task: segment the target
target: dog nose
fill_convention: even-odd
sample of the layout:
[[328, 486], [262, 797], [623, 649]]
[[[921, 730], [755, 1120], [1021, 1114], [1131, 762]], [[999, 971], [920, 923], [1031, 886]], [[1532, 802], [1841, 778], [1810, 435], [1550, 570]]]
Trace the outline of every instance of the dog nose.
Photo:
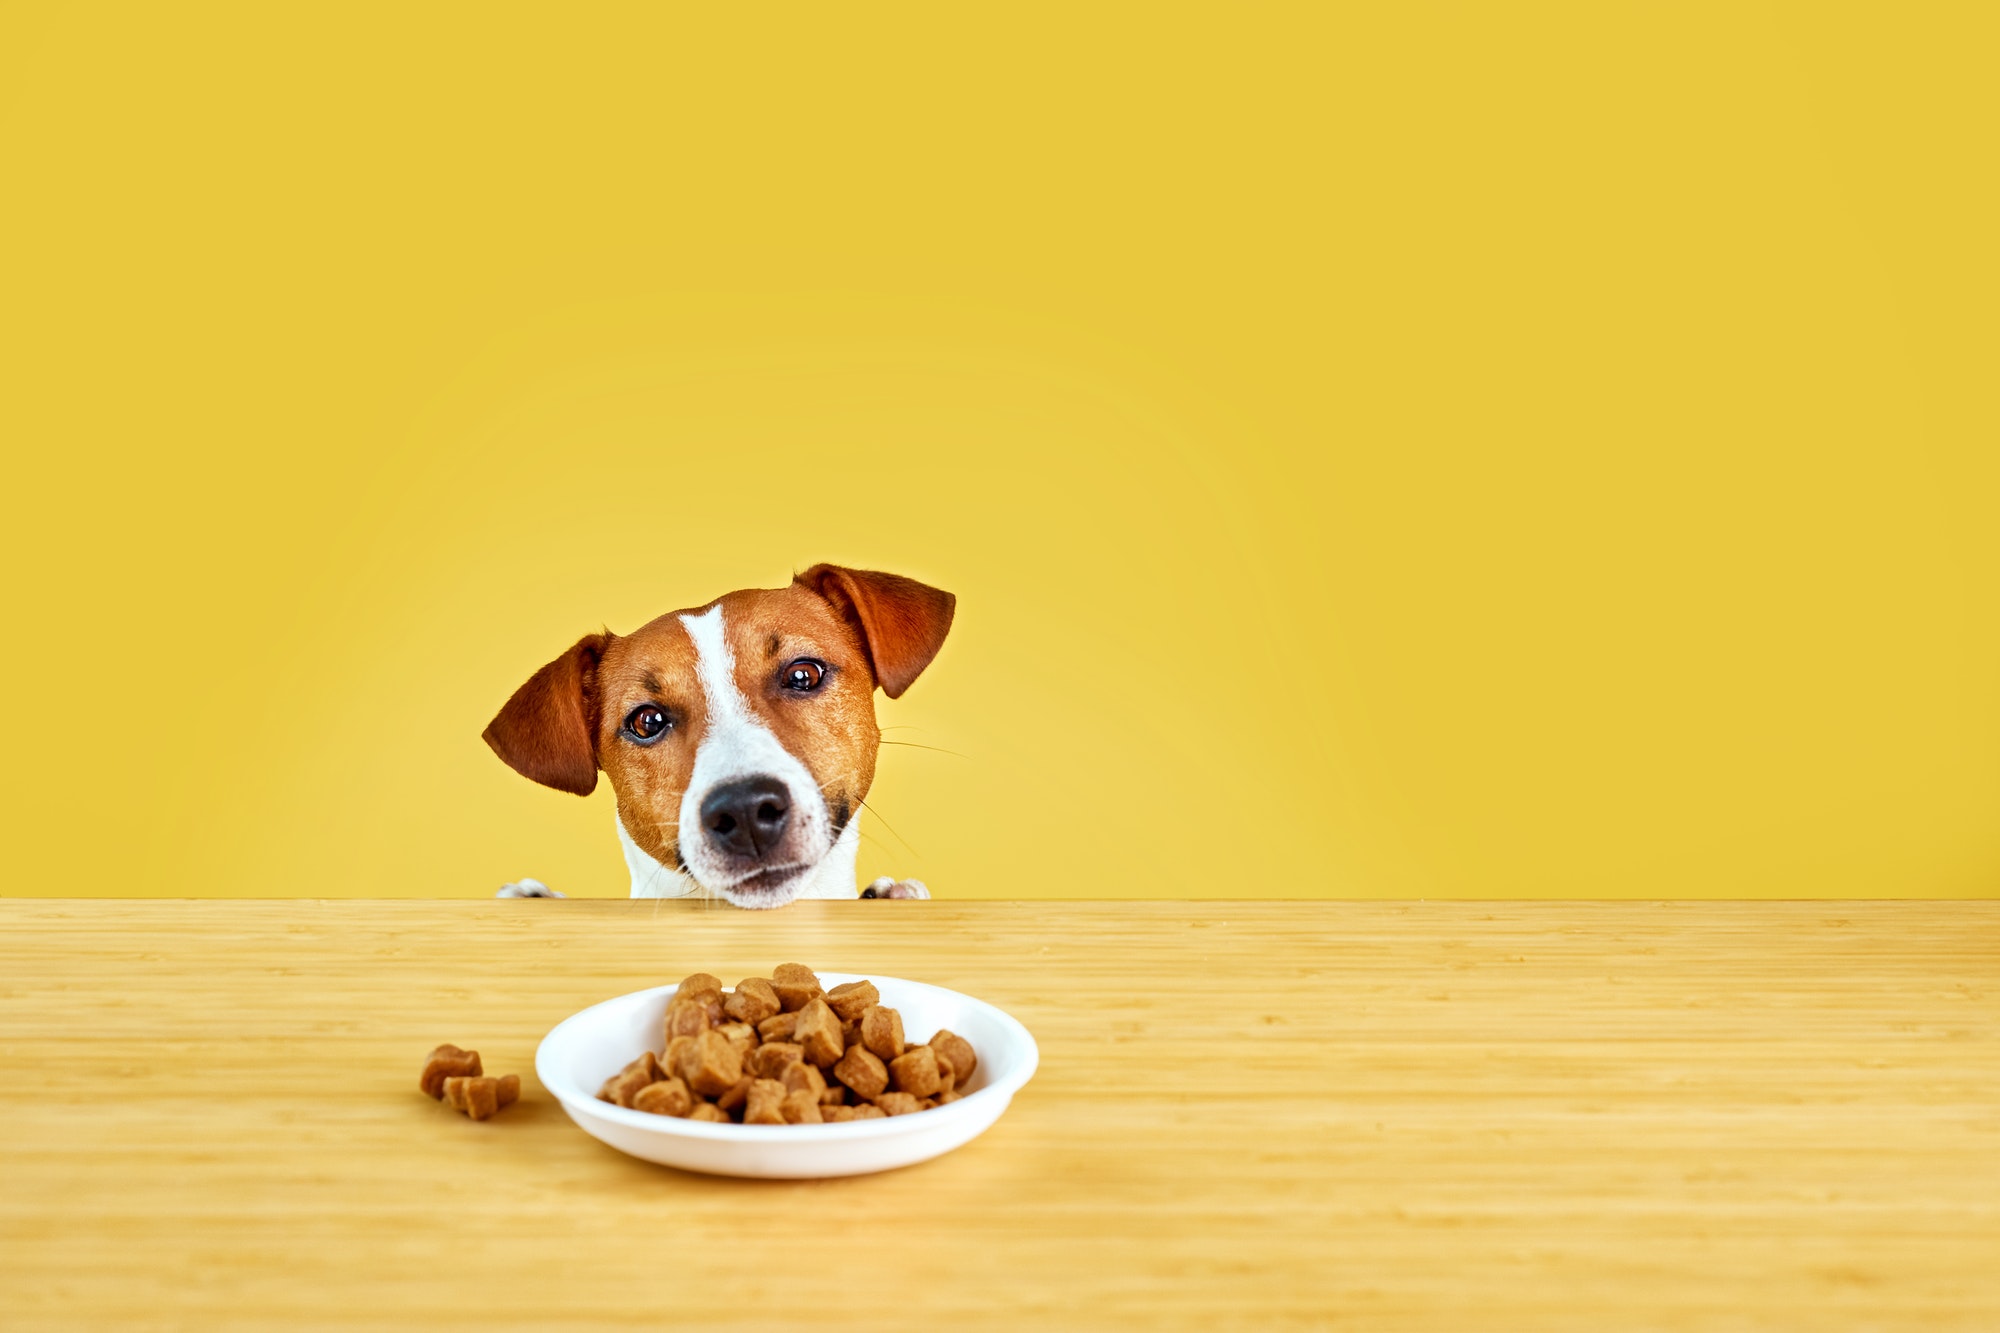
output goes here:
[[713, 789], [701, 804], [701, 820], [710, 842], [721, 850], [734, 855], [762, 859], [780, 842], [789, 824], [790, 805], [785, 785], [773, 777], [754, 777], [725, 783]]

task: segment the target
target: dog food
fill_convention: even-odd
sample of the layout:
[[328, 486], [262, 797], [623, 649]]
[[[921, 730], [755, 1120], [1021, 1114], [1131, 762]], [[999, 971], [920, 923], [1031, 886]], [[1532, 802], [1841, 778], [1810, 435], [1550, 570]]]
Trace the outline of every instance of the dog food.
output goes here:
[[507, 1075], [497, 1079], [480, 1076], [447, 1078], [444, 1087], [444, 1100], [454, 1109], [462, 1112], [474, 1120], [487, 1120], [499, 1110], [519, 1099], [519, 1079], [517, 1075]]
[[437, 1046], [427, 1057], [420, 1078], [420, 1089], [435, 1101], [443, 1098], [445, 1079], [457, 1076], [478, 1076], [483, 1073], [480, 1056], [476, 1051], [468, 1052], [450, 1044]]
[[[427, 1095], [476, 1120], [486, 1120], [519, 1098], [519, 1077], [513, 1074], [498, 1078], [485, 1077], [479, 1052], [462, 1050], [454, 1045], [446, 1044], [434, 1049], [426, 1058], [420, 1077], [420, 1089]], [[634, 1090], [645, 1085], [635, 1082]]]
[[[603, 1083], [599, 1099], [650, 1113], [708, 1122], [759, 1125], [843, 1123], [919, 1112], [960, 1099], [977, 1060], [969, 1041], [944, 1029], [925, 1043], [907, 1043], [900, 1013], [881, 1004], [878, 988], [866, 979], [826, 989], [809, 967], [783, 963], [767, 978], [748, 978], [726, 993], [712, 974], [698, 973], [681, 982], [667, 1010], [660, 1037], [664, 1053], [644, 1052]], [[506, 1082], [478, 1079], [477, 1055], [442, 1046], [433, 1056], [441, 1083]], [[427, 1062], [424, 1078], [427, 1091], [434, 1071]]]

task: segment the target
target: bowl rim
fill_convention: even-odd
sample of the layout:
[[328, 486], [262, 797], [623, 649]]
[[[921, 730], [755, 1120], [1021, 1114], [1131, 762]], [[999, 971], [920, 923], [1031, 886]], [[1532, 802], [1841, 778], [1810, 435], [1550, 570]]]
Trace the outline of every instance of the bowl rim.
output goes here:
[[536, 1048], [535, 1067], [538, 1080], [573, 1116], [580, 1113], [633, 1129], [689, 1139], [741, 1143], [811, 1143], [829, 1141], [859, 1141], [900, 1135], [928, 1127], [937, 1130], [991, 1108], [995, 1117], [1039, 1068], [1039, 1047], [1029, 1030], [1005, 1010], [977, 997], [932, 984], [888, 976], [820, 971], [815, 974], [831, 986], [857, 980], [886, 981], [967, 1001], [990, 1012], [1021, 1041], [1024, 1051], [1017, 1065], [974, 1092], [943, 1106], [899, 1116], [815, 1125], [760, 1125], [722, 1124], [661, 1115], [618, 1106], [550, 1078], [550, 1047], [571, 1027], [581, 1028], [593, 1013], [608, 1006], [677, 993], [678, 982], [609, 997], [572, 1014], [548, 1031]]

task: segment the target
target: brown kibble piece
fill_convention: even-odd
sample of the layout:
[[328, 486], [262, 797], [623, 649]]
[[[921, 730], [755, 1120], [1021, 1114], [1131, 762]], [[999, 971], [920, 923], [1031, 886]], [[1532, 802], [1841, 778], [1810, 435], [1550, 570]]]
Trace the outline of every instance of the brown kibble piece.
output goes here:
[[962, 1086], [969, 1080], [977, 1065], [976, 1056], [970, 1041], [946, 1029], [940, 1029], [928, 1043], [941, 1059], [949, 1061], [955, 1073], [957, 1085]]
[[498, 1109], [496, 1084], [498, 1080], [477, 1076], [447, 1078], [447, 1092], [445, 1100], [450, 1106], [476, 1120], [483, 1120], [491, 1117]]
[[963, 1095], [955, 1091], [948, 1091], [940, 1094], [935, 1101], [940, 1105], [945, 1105], [962, 1099]]
[[675, 999], [693, 999], [698, 996], [713, 995], [720, 997], [723, 988], [720, 978], [702, 971], [689, 976], [680, 982], [675, 993]]
[[660, 1062], [664, 1070], [663, 1076], [677, 1076], [686, 1081], [690, 1073], [689, 1060], [698, 1045], [695, 1037], [683, 1036], [670, 1039]]
[[747, 1072], [732, 1088], [715, 1099], [716, 1106], [726, 1112], [734, 1111], [746, 1102], [748, 1090], [754, 1079]]
[[[670, 1012], [675, 1006], [688, 1005], [701, 1011], [708, 1027], [719, 1026], [729, 1018], [724, 1011], [724, 996], [719, 983], [712, 974], [694, 974], [682, 983], [668, 1003]], [[669, 1026], [668, 1035], [674, 1035], [674, 1029]], [[697, 1035], [691, 1031], [687, 1035]]]
[[705, 1097], [716, 1097], [730, 1090], [743, 1075], [742, 1060], [735, 1047], [719, 1033], [709, 1030], [697, 1038], [695, 1051], [684, 1059], [684, 1067], [691, 1069], [691, 1074], [684, 1074], [683, 1078], [691, 1090]]
[[781, 964], [774, 971], [771, 984], [784, 1010], [790, 1013], [801, 1009], [824, 991], [816, 975], [808, 968], [799, 964]]
[[727, 1014], [739, 1021], [759, 1025], [766, 1019], [780, 1012], [782, 1007], [777, 993], [769, 981], [759, 978], [742, 980], [724, 1003]]
[[825, 994], [825, 998], [829, 1006], [843, 1022], [855, 1020], [868, 1008], [879, 1002], [879, 992], [872, 982], [865, 979], [840, 985]]
[[909, 1093], [919, 1098], [934, 1096], [939, 1091], [940, 1079], [934, 1053], [927, 1044], [908, 1047], [904, 1054], [889, 1063], [889, 1070], [898, 1090]]
[[781, 1124], [786, 1123], [781, 1109], [786, 1093], [783, 1085], [776, 1080], [760, 1078], [753, 1081], [748, 1091], [743, 1120], [744, 1124]]
[[803, 1059], [803, 1049], [796, 1044], [780, 1042], [768, 1042], [752, 1052], [747, 1063], [748, 1071], [760, 1078], [779, 1078], [785, 1066]]
[[780, 1112], [786, 1124], [817, 1124], [823, 1121], [816, 1096], [804, 1090], [788, 1092], [780, 1104]]
[[446, 1079], [444, 1100], [455, 1109], [463, 1112], [473, 1119], [482, 1121], [489, 1118], [502, 1108], [518, 1099], [519, 1080], [517, 1075], [508, 1075], [501, 1078], [458, 1076]]
[[668, 1005], [664, 1022], [664, 1035], [667, 1042], [678, 1036], [696, 1037], [710, 1030], [710, 1019], [706, 1007], [701, 1001], [676, 999]]
[[814, 1065], [827, 1066], [840, 1059], [844, 1048], [841, 1042], [839, 1022], [823, 998], [816, 996], [800, 1009], [793, 1040], [803, 1048], [804, 1058]]
[[686, 1117], [693, 1107], [694, 1099], [685, 1083], [677, 1077], [653, 1083], [639, 1090], [632, 1100], [632, 1109], [654, 1114], [678, 1117]]
[[706, 1102], [696, 1102], [686, 1118], [691, 1120], [715, 1123], [730, 1123], [730, 1116], [714, 1104]]
[[796, 1023], [796, 1014], [781, 1013], [768, 1018], [757, 1025], [760, 1040], [764, 1042], [791, 1042]]
[[858, 1019], [842, 1022], [842, 1038], [843, 1048], [855, 1045], [861, 1041], [860, 1023]]
[[841, 1059], [833, 1068], [834, 1076], [864, 1099], [872, 1099], [882, 1094], [888, 1085], [888, 1071], [882, 1060], [864, 1047], [858, 1045], [849, 1047]]
[[894, 1116], [914, 1113], [923, 1109], [923, 1103], [919, 1098], [905, 1091], [887, 1092], [875, 1099], [875, 1104], [885, 1115]]
[[857, 1108], [850, 1107], [843, 1105], [832, 1105], [822, 1104], [821, 1109], [822, 1121], [832, 1123], [853, 1121], [857, 1115]]
[[744, 1056], [757, 1046], [758, 1040], [756, 1030], [747, 1023], [734, 1022], [718, 1026], [714, 1030], [724, 1037], [738, 1050], [739, 1056]]
[[462, 1050], [454, 1045], [446, 1044], [437, 1047], [427, 1056], [420, 1077], [420, 1089], [434, 1100], [443, 1098], [445, 1079], [453, 1077], [478, 1076], [483, 1073], [479, 1052]]
[[955, 1088], [956, 1078], [956, 1071], [948, 1059], [937, 1053], [935, 1047], [932, 1047], [939, 1075], [939, 1096]]
[[827, 1085], [820, 1095], [819, 1100], [822, 1107], [826, 1107], [845, 1104], [847, 1090], [842, 1084], [835, 1082]]
[[884, 1118], [886, 1113], [877, 1106], [872, 1104], [863, 1104], [853, 1108], [853, 1119], [858, 1120]]
[[657, 1057], [650, 1051], [643, 1053], [608, 1080], [598, 1094], [599, 1098], [626, 1107], [632, 1106], [632, 1099], [639, 1090], [667, 1076]]
[[787, 1065], [780, 1078], [788, 1093], [803, 1090], [810, 1091], [816, 1100], [826, 1089], [827, 1083], [820, 1070], [814, 1066], [801, 1061]]
[[883, 1061], [890, 1061], [902, 1055], [905, 1049], [904, 1031], [899, 1011], [877, 1005], [865, 1011], [861, 1020], [861, 1037], [866, 1048]]

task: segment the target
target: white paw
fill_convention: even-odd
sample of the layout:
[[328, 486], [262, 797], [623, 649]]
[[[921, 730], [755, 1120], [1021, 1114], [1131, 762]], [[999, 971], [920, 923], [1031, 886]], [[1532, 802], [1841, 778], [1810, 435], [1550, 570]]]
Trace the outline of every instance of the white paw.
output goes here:
[[874, 881], [863, 890], [859, 896], [865, 899], [915, 899], [928, 900], [931, 896], [927, 887], [922, 881], [913, 879], [898, 880], [885, 876]]
[[496, 898], [564, 898], [565, 895], [532, 878], [523, 878], [522, 880], [504, 885], [496, 894]]

